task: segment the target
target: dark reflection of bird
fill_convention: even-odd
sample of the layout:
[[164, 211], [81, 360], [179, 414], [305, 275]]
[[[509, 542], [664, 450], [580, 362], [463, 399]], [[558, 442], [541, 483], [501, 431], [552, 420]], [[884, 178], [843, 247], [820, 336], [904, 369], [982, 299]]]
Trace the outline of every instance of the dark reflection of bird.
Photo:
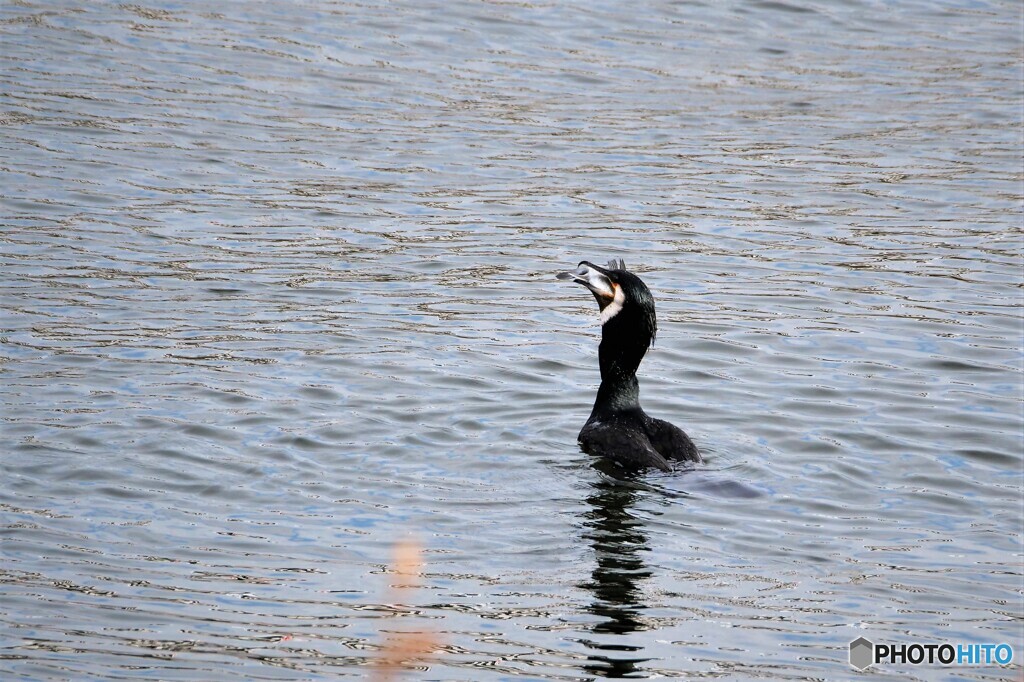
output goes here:
[[651, 658], [642, 656], [643, 647], [629, 637], [619, 641], [606, 635], [628, 635], [633, 632], [647, 630], [652, 626], [645, 622], [642, 583], [653, 574], [643, 561], [642, 554], [650, 549], [640, 520], [630, 513], [638, 491], [620, 481], [600, 480], [594, 484], [594, 493], [587, 498], [591, 506], [584, 522], [586, 536], [594, 548], [596, 564], [589, 581], [580, 586], [593, 592], [593, 601], [588, 610], [601, 619], [590, 628], [595, 638], [581, 641], [592, 651], [583, 667], [590, 674], [608, 678], [646, 677], [642, 665]]
[[669, 422], [648, 416], [641, 408], [636, 370], [654, 339], [657, 329], [653, 295], [641, 279], [627, 270], [621, 260], [612, 260], [606, 269], [583, 260], [575, 271], [559, 273], [558, 278], [582, 284], [594, 294], [600, 308], [602, 327], [602, 340], [599, 347], [601, 382], [591, 415], [578, 436], [584, 452], [608, 458], [628, 469], [655, 467], [664, 471], [671, 471], [669, 460], [701, 462], [697, 447], [683, 431]]

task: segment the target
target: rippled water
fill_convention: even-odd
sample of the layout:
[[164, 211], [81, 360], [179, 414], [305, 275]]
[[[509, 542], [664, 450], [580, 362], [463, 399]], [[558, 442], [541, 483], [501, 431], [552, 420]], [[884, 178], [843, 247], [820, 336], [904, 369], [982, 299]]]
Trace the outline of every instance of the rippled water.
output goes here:
[[[6, 679], [326, 679], [367, 676], [389, 631], [430, 631], [440, 644], [413, 679], [583, 679], [605, 676], [811, 679], [860, 677], [847, 662], [848, 641], [1009, 642], [1017, 648], [1011, 668], [873, 667], [880, 679], [1011, 678], [1022, 670], [1022, 571], [1021, 6], [1018, 2], [446, 3], [360, 4], [271, 0], [259, 3], [11, 3], [0, 6], [0, 215], [3, 278], [0, 674]], [[597, 313], [590, 297], [553, 276], [584, 258], [601, 262], [616, 255], [641, 274], [657, 296], [661, 332], [640, 373], [645, 408], [685, 427], [707, 456], [697, 470], [620, 481], [603, 474], [574, 442], [597, 388]], [[394, 592], [393, 545], [411, 535], [424, 545], [422, 586]]]

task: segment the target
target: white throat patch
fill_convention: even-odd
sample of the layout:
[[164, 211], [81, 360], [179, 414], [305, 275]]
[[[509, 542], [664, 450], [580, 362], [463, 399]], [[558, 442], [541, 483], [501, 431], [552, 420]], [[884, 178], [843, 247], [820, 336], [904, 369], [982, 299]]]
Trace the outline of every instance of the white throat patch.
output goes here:
[[613, 284], [614, 296], [612, 300], [601, 312], [600, 318], [602, 326], [617, 315], [623, 308], [625, 301], [625, 296], [622, 287], [617, 284]]

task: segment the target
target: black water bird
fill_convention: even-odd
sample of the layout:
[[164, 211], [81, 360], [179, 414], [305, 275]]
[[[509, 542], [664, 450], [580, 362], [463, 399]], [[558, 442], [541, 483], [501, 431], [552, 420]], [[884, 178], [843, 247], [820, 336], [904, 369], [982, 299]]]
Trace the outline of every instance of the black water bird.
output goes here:
[[640, 406], [636, 370], [656, 335], [657, 327], [653, 295], [641, 279], [626, 269], [620, 258], [603, 268], [586, 261], [581, 262], [575, 271], [558, 273], [557, 278], [581, 284], [592, 292], [599, 306], [602, 326], [602, 338], [599, 348], [601, 382], [591, 414], [578, 436], [582, 449], [589, 454], [608, 458], [630, 470], [652, 467], [671, 472], [670, 460], [701, 462], [698, 449], [683, 431], [669, 422], [648, 416]]

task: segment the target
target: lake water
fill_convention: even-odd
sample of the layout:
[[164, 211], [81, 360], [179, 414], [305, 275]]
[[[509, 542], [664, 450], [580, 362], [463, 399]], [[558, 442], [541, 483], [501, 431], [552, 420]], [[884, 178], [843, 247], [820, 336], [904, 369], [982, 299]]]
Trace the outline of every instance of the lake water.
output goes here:
[[[5, 679], [332, 679], [372, 677], [389, 632], [427, 632], [436, 645], [405, 679], [448, 680], [636, 677], [795, 680], [865, 678], [847, 663], [849, 641], [1012, 644], [1011, 666], [874, 665], [875, 679], [1016, 679], [1024, 668], [1022, 534], [1022, 5], [1016, 1], [501, 2], [64, 3], [27, 0], [0, 5], [0, 246], [2, 250], [0, 675]], [[639, 371], [644, 408], [687, 429], [707, 458], [695, 469], [617, 481], [575, 444], [597, 387], [598, 310], [587, 292], [553, 277], [583, 259], [604, 262], [618, 256], [643, 277], [658, 299], [659, 338]], [[423, 547], [420, 587], [395, 588], [394, 546], [410, 538]]]

